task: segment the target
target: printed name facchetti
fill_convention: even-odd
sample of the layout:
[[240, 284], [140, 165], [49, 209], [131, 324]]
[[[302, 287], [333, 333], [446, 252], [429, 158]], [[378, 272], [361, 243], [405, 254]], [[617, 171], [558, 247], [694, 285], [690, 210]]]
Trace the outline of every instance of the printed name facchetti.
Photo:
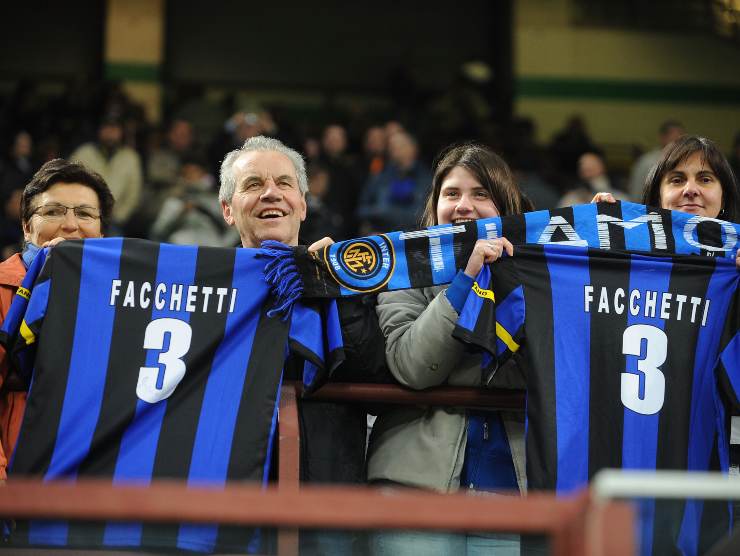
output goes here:
[[647, 318], [659, 318], [663, 320], [670, 319], [680, 321], [687, 318], [693, 325], [700, 319], [701, 327], [706, 325], [711, 300], [693, 296], [648, 290], [644, 291], [634, 289], [627, 292], [622, 288], [616, 288], [611, 292], [603, 286], [596, 289], [591, 285], [584, 285], [584, 312], [590, 312], [623, 314], [627, 309], [632, 316], [642, 315]]
[[114, 279], [111, 285], [110, 305], [114, 307], [117, 303], [122, 307], [148, 309], [152, 306], [158, 310], [168, 310], [174, 312], [184, 311], [190, 313], [214, 310], [218, 313], [225, 311], [233, 314], [235, 307], [238, 290], [234, 288], [176, 284], [142, 282], [138, 284], [132, 281], [125, 281]]

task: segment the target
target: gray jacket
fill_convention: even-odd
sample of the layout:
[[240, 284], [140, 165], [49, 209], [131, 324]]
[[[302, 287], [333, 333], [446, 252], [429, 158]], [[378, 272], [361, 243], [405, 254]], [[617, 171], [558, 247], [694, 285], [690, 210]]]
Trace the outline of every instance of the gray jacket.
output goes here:
[[[410, 388], [421, 389], [444, 384], [467, 386], [479, 386], [481, 381], [481, 355], [466, 352], [464, 344], [451, 337], [458, 315], [443, 293], [446, 285], [428, 288], [381, 293], [378, 298], [377, 312], [380, 326], [386, 339], [386, 357], [390, 370], [400, 383]], [[368, 479], [393, 481], [404, 485], [446, 492], [458, 490], [467, 439], [467, 417], [464, 409], [402, 406], [390, 408], [380, 414], [374, 424], [368, 450]], [[502, 416], [510, 445], [520, 491], [526, 491], [524, 447], [524, 414], [504, 412]], [[496, 387], [525, 388], [524, 378], [513, 363], [498, 370], [493, 380]]]

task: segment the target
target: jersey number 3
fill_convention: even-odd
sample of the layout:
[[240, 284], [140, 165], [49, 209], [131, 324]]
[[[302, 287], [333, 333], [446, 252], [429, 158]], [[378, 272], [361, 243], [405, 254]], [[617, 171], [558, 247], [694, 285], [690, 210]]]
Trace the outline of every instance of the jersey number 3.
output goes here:
[[[189, 324], [181, 320], [170, 318], [162, 318], [151, 321], [146, 328], [143, 349], [148, 350], [159, 350], [157, 362], [158, 366], [149, 367], [145, 366], [140, 367], [136, 391], [137, 397], [148, 403], [156, 403], [169, 397], [174, 391], [186, 373], [186, 365], [182, 359], [190, 348], [192, 336], [192, 330]], [[169, 334], [169, 344], [165, 352], [165, 339]]]
[[[626, 328], [623, 335], [623, 354], [641, 357], [642, 353], [642, 340], [646, 341], [644, 356], [637, 361], [637, 369], [641, 374], [626, 372], [621, 373], [621, 400], [624, 406], [638, 413], [648, 415], [657, 413], [663, 407], [665, 395], [665, 376], [659, 367], [665, 362], [667, 354], [667, 337], [663, 330], [651, 325], [636, 324]], [[639, 387], [644, 378], [643, 388]]]

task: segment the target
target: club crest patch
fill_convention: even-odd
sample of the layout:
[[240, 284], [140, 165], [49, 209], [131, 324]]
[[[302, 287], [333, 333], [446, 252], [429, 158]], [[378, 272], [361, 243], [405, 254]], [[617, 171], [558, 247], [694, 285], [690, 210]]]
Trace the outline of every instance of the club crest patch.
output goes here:
[[395, 264], [395, 258], [392, 244], [386, 235], [378, 235], [332, 244], [325, 252], [325, 260], [332, 276], [340, 285], [352, 291], [363, 292], [372, 292], [380, 289], [387, 284], [393, 272]]

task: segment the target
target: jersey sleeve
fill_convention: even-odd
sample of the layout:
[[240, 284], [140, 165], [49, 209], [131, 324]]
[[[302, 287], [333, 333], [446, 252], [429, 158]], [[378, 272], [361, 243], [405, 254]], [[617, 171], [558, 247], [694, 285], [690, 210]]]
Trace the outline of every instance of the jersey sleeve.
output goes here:
[[28, 383], [32, 372], [38, 338], [46, 312], [51, 284], [52, 257], [48, 256], [50, 250], [44, 249], [38, 253], [28, 270], [21, 285], [18, 289], [0, 330], [0, 341], [5, 346], [9, 359], [11, 372], [15, 372]]
[[291, 354], [303, 358], [303, 385], [308, 390], [314, 390], [329, 379], [334, 370], [344, 359], [344, 346], [339, 315], [336, 300], [329, 300], [298, 302], [294, 304], [292, 312], [289, 335], [289, 347]]
[[511, 258], [506, 258], [490, 265], [485, 265], [474, 281], [453, 332], [455, 338], [484, 351], [484, 367], [495, 368], [519, 351], [524, 335], [525, 312], [524, 291], [516, 276], [515, 261]]

